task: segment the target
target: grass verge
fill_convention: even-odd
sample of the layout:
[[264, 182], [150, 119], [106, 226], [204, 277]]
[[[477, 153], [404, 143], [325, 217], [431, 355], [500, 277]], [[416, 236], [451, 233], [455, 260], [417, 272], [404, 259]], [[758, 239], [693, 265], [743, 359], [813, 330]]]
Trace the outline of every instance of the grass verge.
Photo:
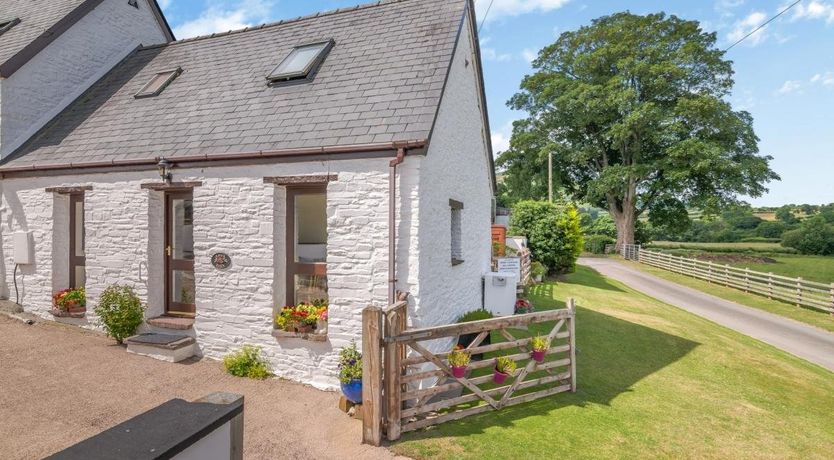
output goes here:
[[580, 267], [562, 282], [541, 284], [531, 290], [530, 297], [538, 309], [562, 308], [567, 297], [577, 298], [578, 384], [580, 390], [444, 424], [408, 435], [390, 447], [397, 453], [418, 458], [495, 459], [546, 458], [828, 458], [834, 446], [834, 424], [830, 423], [834, 407], [834, 374], [760, 342], [636, 292], [585, 267]]
[[663, 279], [677, 283], [736, 303], [766, 311], [829, 331], [834, 333], [834, 315], [807, 307], [798, 307], [792, 304], [775, 300], [771, 300], [759, 295], [744, 292], [737, 289], [707, 282], [702, 280], [644, 264], [633, 262], [628, 262], [633, 267]]

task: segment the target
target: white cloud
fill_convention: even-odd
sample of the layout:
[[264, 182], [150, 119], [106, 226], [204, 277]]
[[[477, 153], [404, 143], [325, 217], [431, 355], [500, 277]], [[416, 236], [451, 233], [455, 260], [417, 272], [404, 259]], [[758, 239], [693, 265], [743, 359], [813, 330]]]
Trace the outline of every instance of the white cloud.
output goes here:
[[491, 138], [494, 153], [497, 157], [500, 153], [509, 149], [513, 126], [513, 121], [511, 120], [501, 127], [492, 131]]
[[172, 0], [157, 0], [157, 2], [160, 8], [164, 10], [168, 8], [172, 2]]
[[834, 72], [828, 71], [824, 73], [818, 73], [814, 75], [814, 76], [810, 78], [809, 82], [813, 84], [819, 84], [823, 86], [830, 87], [834, 86]]
[[[758, 27], [768, 19], [766, 13], [759, 11], [754, 11], [744, 18], [736, 22], [728, 35], [729, 41], [733, 43], [741, 39]], [[750, 46], [755, 46], [765, 41], [768, 36], [767, 27], [759, 30], [742, 42]]]
[[799, 91], [802, 87], [802, 83], [798, 80], [786, 80], [783, 84], [777, 91], [778, 94], [788, 94]]
[[266, 21], [273, 4], [272, 0], [245, 0], [241, 2], [237, 2], [234, 8], [229, 8], [224, 1], [212, 1], [207, 8], [195, 19], [185, 22], [174, 27], [175, 34], [179, 39], [244, 28]]
[[[548, 12], [560, 8], [571, 0], [476, 0], [476, 16], [479, 22], [483, 20], [484, 16], [489, 8], [489, 12], [486, 21], [491, 22], [501, 18], [537, 12]], [[489, 6], [492, 1], [492, 7]]]
[[527, 48], [525, 48], [522, 52], [522, 56], [525, 61], [529, 63], [533, 63], [531, 62], [536, 59], [537, 55], [538, 55], [537, 52], [531, 49]]
[[491, 61], [502, 62], [510, 61], [512, 59], [512, 55], [508, 53], [499, 53], [493, 48], [486, 47], [488, 48], [482, 48], [481, 52], [482, 56], [485, 60]]
[[[812, 0], [811, 2], [797, 4], [793, 9], [791, 19], [793, 20], [808, 19], [821, 19], [826, 21], [826, 23], [830, 23], [834, 22], [834, 4], [828, 2], [816, 0]], [[787, 5], [787, 4], [782, 7], [783, 10]]]

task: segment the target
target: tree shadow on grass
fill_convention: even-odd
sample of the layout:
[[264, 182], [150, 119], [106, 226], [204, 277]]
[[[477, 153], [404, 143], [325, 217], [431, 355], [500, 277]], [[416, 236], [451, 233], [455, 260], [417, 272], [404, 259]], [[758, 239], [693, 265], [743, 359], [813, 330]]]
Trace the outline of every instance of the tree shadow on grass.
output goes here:
[[480, 433], [491, 427], [512, 427], [517, 420], [533, 416], [543, 416], [554, 410], [569, 406], [584, 406], [590, 404], [609, 405], [616, 396], [629, 392], [637, 382], [681, 359], [694, 349], [699, 343], [588, 309], [577, 307], [577, 365], [578, 389], [576, 393], [561, 393], [526, 403], [442, 424], [430, 429], [406, 434], [402, 440], [407, 441], [452, 436], [464, 436]]

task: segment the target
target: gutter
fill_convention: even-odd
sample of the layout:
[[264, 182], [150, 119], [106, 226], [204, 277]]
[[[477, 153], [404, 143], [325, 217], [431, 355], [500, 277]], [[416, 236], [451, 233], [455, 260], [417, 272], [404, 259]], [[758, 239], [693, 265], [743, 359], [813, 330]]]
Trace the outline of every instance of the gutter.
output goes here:
[[[267, 160], [296, 159], [309, 156], [324, 155], [363, 154], [423, 148], [428, 145], [428, 140], [410, 140], [393, 142], [307, 148], [263, 150], [236, 153], [212, 154], [204, 154], [185, 156], [176, 156], [164, 157], [168, 161], [178, 165], [182, 164], [222, 162], [234, 162], [258, 160]], [[163, 157], [155, 157], [146, 159], [126, 160], [119, 160], [49, 164], [38, 164], [23, 166], [0, 167], [0, 178], [12, 177], [16, 175], [32, 175], [32, 173], [51, 173], [62, 172], [73, 173], [86, 172], [91, 173], [117, 171], [130, 168], [149, 169], [155, 169], [158, 163]]]

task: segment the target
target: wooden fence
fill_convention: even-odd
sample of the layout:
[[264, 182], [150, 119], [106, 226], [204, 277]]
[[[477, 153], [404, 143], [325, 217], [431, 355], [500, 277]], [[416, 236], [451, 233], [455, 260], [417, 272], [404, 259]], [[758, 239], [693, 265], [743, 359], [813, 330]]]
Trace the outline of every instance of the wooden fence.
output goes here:
[[792, 278], [719, 264], [642, 249], [638, 251], [639, 262], [681, 274], [698, 278], [714, 283], [779, 300], [828, 312], [834, 314], [834, 283], [826, 284], [808, 281], [801, 278]]
[[[390, 441], [398, 439], [402, 433], [469, 416], [514, 405], [568, 391], [576, 391], [575, 330], [575, 302], [570, 298], [567, 309], [545, 311], [464, 323], [414, 329], [407, 329], [407, 302], [399, 302], [387, 308], [368, 307], [363, 312], [363, 442], [380, 445], [383, 435]], [[461, 334], [473, 334], [475, 339], [466, 347], [473, 356], [467, 376], [455, 378], [447, 361], [448, 352], [431, 352], [423, 341], [448, 340], [450, 351]], [[507, 384], [495, 386], [492, 382], [493, 359], [476, 360], [473, 355], [504, 350], [508, 357], [520, 363], [516, 373], [508, 379]], [[555, 322], [546, 337], [551, 343], [544, 362], [539, 363], [531, 358], [528, 325]], [[481, 345], [491, 331], [497, 331], [506, 342]]]
[[531, 252], [528, 248], [523, 248], [519, 253], [521, 271], [520, 269], [520, 279], [519, 286], [523, 291], [523, 287], [530, 285], [532, 281], [531, 270], [532, 261]]

